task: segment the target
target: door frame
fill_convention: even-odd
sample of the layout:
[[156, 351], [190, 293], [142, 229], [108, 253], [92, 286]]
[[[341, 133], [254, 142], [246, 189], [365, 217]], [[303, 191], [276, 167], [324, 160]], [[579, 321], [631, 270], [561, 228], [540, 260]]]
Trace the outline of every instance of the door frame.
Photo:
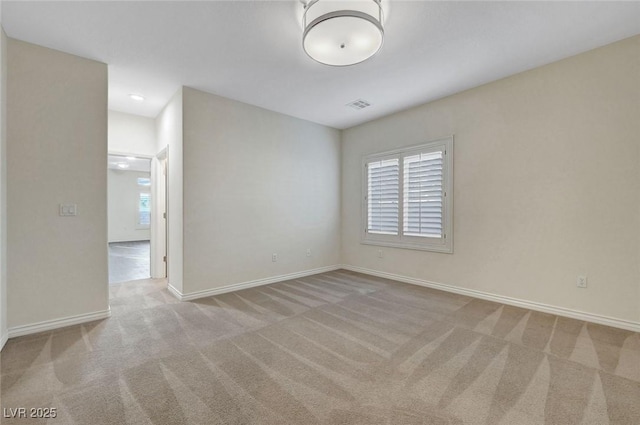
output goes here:
[[[152, 170], [152, 204], [151, 227], [151, 278], [166, 278], [168, 275], [168, 239], [169, 235], [168, 228], [169, 205], [168, 175], [169, 159], [167, 146], [152, 158], [151, 166]], [[159, 202], [161, 192], [164, 192], [164, 202]], [[164, 168], [162, 165], [164, 160]]]

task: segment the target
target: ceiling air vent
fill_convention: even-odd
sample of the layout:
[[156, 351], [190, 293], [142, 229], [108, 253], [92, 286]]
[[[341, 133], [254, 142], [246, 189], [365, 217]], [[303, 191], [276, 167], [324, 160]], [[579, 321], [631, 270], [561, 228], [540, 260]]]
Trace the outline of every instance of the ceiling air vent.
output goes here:
[[346, 105], [356, 110], [361, 110], [370, 106], [372, 104], [365, 100], [361, 99], [357, 99], [357, 100], [351, 102]]

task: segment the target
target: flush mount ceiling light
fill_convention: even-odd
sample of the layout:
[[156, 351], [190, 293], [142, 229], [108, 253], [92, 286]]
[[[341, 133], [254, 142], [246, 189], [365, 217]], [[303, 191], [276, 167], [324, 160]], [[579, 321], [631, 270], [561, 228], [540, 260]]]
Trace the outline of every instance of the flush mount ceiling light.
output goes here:
[[362, 62], [376, 54], [382, 45], [384, 36], [383, 21], [383, 13], [380, 0], [339, 1], [331, 0], [311, 0], [307, 2], [302, 0], [305, 7], [303, 18], [304, 31], [303, 36], [303, 48], [310, 57], [320, 63], [333, 66], [345, 66], [352, 65]]
[[133, 100], [137, 102], [143, 102], [145, 99], [145, 97], [139, 94], [129, 94], [129, 97]]

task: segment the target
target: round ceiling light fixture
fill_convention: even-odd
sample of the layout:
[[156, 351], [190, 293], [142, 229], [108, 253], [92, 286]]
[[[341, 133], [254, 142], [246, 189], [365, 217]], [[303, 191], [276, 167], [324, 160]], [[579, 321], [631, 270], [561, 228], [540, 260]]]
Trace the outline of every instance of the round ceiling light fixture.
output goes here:
[[333, 66], [344, 66], [353, 65], [364, 61], [376, 54], [382, 46], [384, 37], [383, 20], [383, 12], [380, 0], [364, 0], [346, 1], [324, 0], [311, 0], [306, 3], [303, 18], [304, 31], [303, 36], [303, 49], [311, 58], [320, 63]]

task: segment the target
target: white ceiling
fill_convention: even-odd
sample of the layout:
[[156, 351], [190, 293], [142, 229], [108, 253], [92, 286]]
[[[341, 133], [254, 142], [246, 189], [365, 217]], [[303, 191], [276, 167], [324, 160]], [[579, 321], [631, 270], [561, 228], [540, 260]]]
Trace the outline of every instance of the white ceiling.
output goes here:
[[[640, 33], [640, 2], [460, 2], [390, 1], [385, 27], [385, 43], [378, 55], [366, 62], [351, 67], [337, 68], [320, 65], [307, 57], [301, 47], [301, 4], [297, 1], [237, 1], [162, 2], [142, 1], [106, 2], [87, 1], [53, 2], [6, 1], [2, 1], [2, 23], [8, 36], [109, 63], [109, 107], [120, 111], [154, 117], [180, 86], [184, 85], [337, 128], [345, 128], [551, 62]], [[358, 111], [344, 105], [359, 98], [372, 102], [371, 107]], [[130, 92], [144, 94], [146, 101], [138, 104], [127, 97]]]

